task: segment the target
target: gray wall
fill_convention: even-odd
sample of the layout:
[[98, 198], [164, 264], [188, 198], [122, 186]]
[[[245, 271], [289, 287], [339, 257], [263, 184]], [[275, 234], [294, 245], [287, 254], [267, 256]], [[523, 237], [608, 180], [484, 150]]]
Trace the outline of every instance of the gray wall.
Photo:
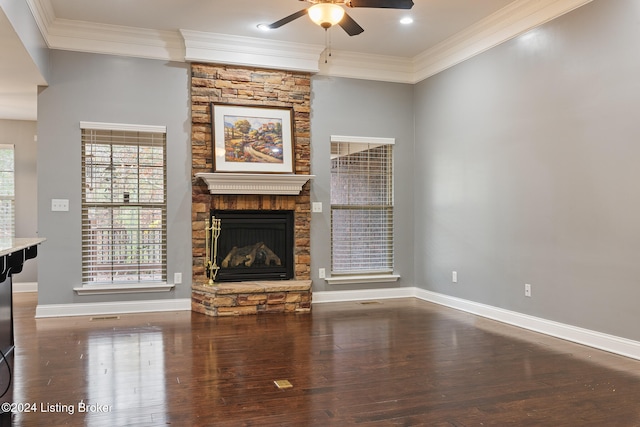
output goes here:
[[[637, 114], [640, 97], [640, 56], [636, 42], [640, 39], [640, 2], [633, 0], [598, 0], [418, 84], [415, 89], [416, 147], [415, 259], [416, 283], [425, 289], [640, 341], [637, 303], [640, 299], [640, 167], [640, 121]], [[532, 298], [524, 298], [524, 283], [532, 284]], [[451, 284], [451, 270], [458, 271], [458, 284]]]
[[46, 43], [37, 25], [27, 2], [26, 1], [4, 0], [0, 0], [0, 8], [4, 12], [43, 78], [48, 81], [49, 75], [49, 51]]
[[[36, 132], [36, 122], [19, 120], [0, 120], [0, 144], [13, 144], [15, 148], [15, 205], [16, 237], [37, 237], [37, 230], [37, 144], [35, 140]], [[13, 283], [26, 283], [37, 282], [37, 258], [26, 262], [22, 272], [13, 276]]]
[[[640, 239], [640, 194], [637, 190], [640, 124], [635, 116], [640, 95], [640, 55], [634, 41], [640, 39], [640, 3], [633, 0], [596, 0], [527, 34], [510, 41], [413, 86], [402, 84], [313, 76], [312, 91], [312, 200], [324, 202], [324, 213], [312, 215], [312, 275], [315, 291], [388, 287], [387, 283], [332, 287], [316, 276], [319, 266], [330, 270], [329, 154], [331, 134], [396, 138], [395, 160], [396, 178], [396, 270], [403, 278], [392, 286], [412, 286], [640, 341], [636, 303], [640, 298]], [[187, 65], [121, 57], [51, 51], [50, 86], [39, 95], [38, 192], [39, 235], [48, 238], [38, 259], [40, 304], [189, 297], [191, 276], [189, 90]], [[71, 290], [80, 283], [80, 120], [168, 126], [169, 165], [169, 277], [181, 271], [186, 282], [171, 293], [79, 297]], [[51, 198], [70, 198], [71, 210], [67, 213], [49, 211]], [[533, 297], [524, 298], [524, 283], [533, 285]], [[451, 284], [451, 270], [458, 271], [458, 284]]]
[[[51, 50], [51, 73], [48, 87], [42, 90], [38, 99], [38, 211], [39, 235], [48, 239], [41, 247], [39, 259], [39, 304], [178, 298], [190, 298], [191, 256], [191, 190], [189, 74], [188, 64]], [[78, 296], [71, 288], [81, 286], [81, 168], [80, 121], [153, 125], [167, 126], [168, 236], [168, 279], [171, 284], [175, 272], [181, 272], [184, 282], [169, 293], [125, 294], [90, 296]], [[50, 212], [51, 201], [53, 199], [70, 199], [70, 212]]]
[[[312, 213], [311, 230], [311, 241], [312, 277], [315, 291], [322, 291], [403, 286], [414, 286], [413, 271], [413, 160], [413, 90], [411, 85], [319, 76], [314, 76], [312, 80], [311, 151], [311, 173], [317, 177], [312, 181], [311, 200], [323, 202], [323, 213]], [[394, 212], [395, 272], [401, 275], [401, 279], [395, 283], [355, 285], [329, 285], [322, 279], [318, 279], [318, 268], [325, 267], [328, 277], [331, 267], [330, 256], [330, 135], [337, 135], [396, 138], [394, 151], [395, 187]]]

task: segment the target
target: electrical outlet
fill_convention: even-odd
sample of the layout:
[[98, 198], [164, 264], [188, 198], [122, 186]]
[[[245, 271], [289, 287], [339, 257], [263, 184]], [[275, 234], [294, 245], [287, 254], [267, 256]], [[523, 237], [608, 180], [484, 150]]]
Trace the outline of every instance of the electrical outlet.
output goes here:
[[531, 285], [529, 284], [525, 284], [525, 297], [530, 297], [532, 296], [532, 292]]
[[318, 270], [318, 274], [319, 278], [323, 279], [326, 278], [326, 272], [325, 268], [319, 268]]
[[457, 283], [458, 279], [457, 275], [457, 271], [452, 271], [452, 281], [453, 283]]
[[174, 274], [174, 284], [181, 284], [182, 282], [182, 273], [178, 272], [177, 272], [175, 273]]

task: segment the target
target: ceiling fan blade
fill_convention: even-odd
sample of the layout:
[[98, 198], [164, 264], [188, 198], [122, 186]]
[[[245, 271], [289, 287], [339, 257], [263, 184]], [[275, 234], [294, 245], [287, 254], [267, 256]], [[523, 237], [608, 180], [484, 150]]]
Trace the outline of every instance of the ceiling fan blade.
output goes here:
[[343, 19], [338, 23], [344, 30], [350, 36], [354, 36], [360, 34], [365, 30], [351, 17], [346, 12]]
[[381, 8], [404, 9], [411, 9], [414, 4], [413, 0], [351, 0], [346, 3], [348, 7]]
[[307, 9], [303, 9], [286, 17], [279, 20], [267, 26], [269, 27], [267, 28], [274, 29], [278, 28], [294, 20], [307, 14]]

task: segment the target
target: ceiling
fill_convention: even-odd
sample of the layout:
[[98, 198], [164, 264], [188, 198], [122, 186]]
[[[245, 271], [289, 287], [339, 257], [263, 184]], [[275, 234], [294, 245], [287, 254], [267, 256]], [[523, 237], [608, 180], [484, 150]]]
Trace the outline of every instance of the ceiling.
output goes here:
[[[343, 76], [405, 82], [416, 82], [464, 59], [583, 4], [591, 0], [414, 0], [415, 5], [411, 10], [347, 8], [347, 13], [366, 30], [361, 34], [350, 38], [340, 27], [331, 28], [327, 33], [304, 16], [278, 29], [265, 32], [256, 28], [259, 23], [271, 23], [309, 6], [307, 2], [295, 0], [25, 0], [29, 6], [49, 48], [144, 57], [169, 60], [215, 62], [242, 64], [246, 56], [251, 56], [251, 65], [297, 69]], [[0, 69], [0, 118], [19, 118], [35, 120], [35, 85], [40, 83], [26, 52], [0, 7], [0, 49], [3, 59]], [[26, 110], [14, 95], [18, 88], [30, 88], [24, 102], [30, 103], [32, 110]], [[331, 45], [331, 60], [322, 65], [326, 45]], [[401, 25], [398, 20], [408, 16], [414, 19], [411, 25]]]
[[[307, 2], [294, 0], [176, 0], [49, 0], [56, 18], [123, 26], [172, 31], [181, 29], [303, 43], [308, 44], [325, 45], [325, 32], [304, 16], [276, 30], [265, 32], [258, 29], [256, 24], [273, 22], [309, 6]], [[509, 4], [514, 0], [415, 0], [412, 10], [354, 8], [346, 10], [365, 30], [361, 35], [350, 37], [340, 28], [329, 29], [333, 49], [405, 57], [412, 57]], [[397, 21], [406, 16], [414, 17], [414, 25], [404, 26]]]

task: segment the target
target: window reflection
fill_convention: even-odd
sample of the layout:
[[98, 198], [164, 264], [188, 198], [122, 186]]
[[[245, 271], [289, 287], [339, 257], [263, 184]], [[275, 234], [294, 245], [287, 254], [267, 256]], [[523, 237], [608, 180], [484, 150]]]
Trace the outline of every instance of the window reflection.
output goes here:
[[128, 424], [127, 420], [135, 421], [143, 408], [157, 407], [159, 413], [163, 413], [166, 401], [164, 347], [162, 332], [153, 328], [122, 331], [123, 333], [98, 334], [89, 336], [85, 358], [87, 377], [87, 404], [112, 405], [117, 414], [126, 414], [126, 418], [118, 420]]

